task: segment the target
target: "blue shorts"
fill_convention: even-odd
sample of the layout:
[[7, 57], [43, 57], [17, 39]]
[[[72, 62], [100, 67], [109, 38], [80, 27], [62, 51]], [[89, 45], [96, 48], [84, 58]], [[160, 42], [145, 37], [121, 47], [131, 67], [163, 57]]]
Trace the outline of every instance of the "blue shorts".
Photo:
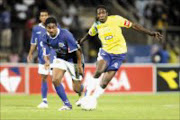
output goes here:
[[103, 59], [104, 60], [107, 62], [107, 66], [105, 70], [105, 72], [110, 71], [118, 71], [118, 70], [120, 67], [122, 63], [125, 58], [126, 54], [125, 53], [123, 54], [112, 54], [108, 53], [102, 49], [100, 49], [98, 55], [97, 61], [98, 59], [98, 61]]

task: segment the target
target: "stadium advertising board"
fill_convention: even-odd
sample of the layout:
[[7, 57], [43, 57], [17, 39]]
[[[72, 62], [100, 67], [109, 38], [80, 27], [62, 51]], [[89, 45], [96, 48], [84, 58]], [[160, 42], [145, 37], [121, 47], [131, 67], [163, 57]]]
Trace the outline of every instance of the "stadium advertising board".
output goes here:
[[[139, 66], [129, 65], [127, 66], [122, 66], [120, 70], [118, 71], [116, 75], [107, 87], [106, 92], [109, 93], [122, 93], [131, 92], [129, 93], [136, 92], [153, 92], [153, 69], [152, 65], [147, 65], [145, 66], [141, 65]], [[32, 94], [40, 93], [41, 89], [41, 80], [40, 75], [37, 74], [38, 68], [36, 67], [30, 67], [29, 70], [29, 92]], [[93, 91], [94, 90], [96, 85], [98, 85], [100, 80], [95, 80], [91, 79], [95, 70], [95, 65], [87, 65], [85, 68], [84, 80], [83, 80], [85, 88]], [[73, 92], [71, 76], [66, 72], [65, 76], [63, 79], [63, 84], [65, 88], [66, 92], [71, 93], [75, 93]], [[48, 91], [49, 93], [53, 93], [55, 92], [50, 77], [48, 77]]]
[[153, 92], [153, 67], [151, 66], [137, 66], [130, 65], [126, 66], [122, 66], [120, 70], [118, 71], [116, 75], [113, 79], [108, 86], [106, 90], [106, 92], [115, 92], [119, 93], [130, 92], [130, 93], [135, 92]]
[[159, 92], [176, 91], [180, 91], [180, 66], [160, 65], [156, 67], [157, 69], [156, 75], [157, 81], [157, 91]]
[[7, 65], [9, 66], [4, 65], [3, 67], [1, 64], [0, 71], [0, 92], [3, 93], [25, 93], [25, 67], [16, 66], [12, 65], [14, 66], [11, 66]]
[[[34, 94], [42, 92], [41, 91], [41, 77], [38, 73], [38, 66], [35, 66], [31, 67], [30, 65], [29, 70], [29, 93]], [[52, 83], [51, 78], [49, 75], [47, 79], [48, 83], [48, 93], [53, 93], [54, 92]]]
[[[3, 93], [22, 93], [39, 94], [41, 91], [41, 78], [39, 74], [38, 73], [38, 65], [32, 65], [18, 64], [16, 65], [1, 65], [0, 70], [0, 92]], [[109, 84], [106, 89], [106, 93], [120, 93], [149, 92], [153, 92], [153, 66], [151, 65], [137, 65], [129, 64], [127, 65], [123, 65]], [[84, 78], [83, 80], [85, 88], [85, 89], [89, 89], [93, 91], [97, 85], [98, 85], [101, 78], [99, 78], [99, 80], [93, 80], [92, 78], [95, 71], [95, 65], [86, 65], [85, 70]], [[63, 84], [67, 93], [73, 93], [72, 82], [71, 77], [67, 71], [63, 80]], [[48, 92], [51, 93], [56, 93], [52, 84], [52, 83], [50, 75], [48, 78]]]

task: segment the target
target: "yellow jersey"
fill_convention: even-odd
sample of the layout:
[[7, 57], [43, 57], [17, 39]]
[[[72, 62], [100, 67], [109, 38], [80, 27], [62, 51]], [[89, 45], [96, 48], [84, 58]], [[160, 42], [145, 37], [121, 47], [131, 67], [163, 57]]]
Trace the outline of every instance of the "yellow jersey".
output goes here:
[[89, 30], [88, 34], [91, 36], [96, 36], [94, 35], [98, 34], [98, 36], [101, 41], [102, 45], [102, 49], [107, 52], [110, 53], [115, 54], [119, 54], [126, 53], [127, 51], [126, 42], [124, 37], [122, 33], [121, 27], [123, 27], [130, 28], [132, 25], [132, 23], [128, 20], [122, 17], [117, 15], [112, 15], [114, 16], [108, 16], [106, 22], [104, 23], [102, 23], [98, 21], [94, 22], [94, 23]]

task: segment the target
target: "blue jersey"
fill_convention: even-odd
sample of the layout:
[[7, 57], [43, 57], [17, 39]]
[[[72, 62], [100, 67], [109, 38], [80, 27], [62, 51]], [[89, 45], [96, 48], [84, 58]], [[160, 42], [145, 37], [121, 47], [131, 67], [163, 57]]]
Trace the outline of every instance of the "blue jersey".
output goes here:
[[77, 63], [77, 57], [75, 53], [75, 50], [76, 52], [78, 50], [78, 46], [74, 37], [73, 36], [68, 30], [64, 29], [58, 28], [56, 36], [52, 38], [49, 34], [50, 33], [46, 33], [43, 37], [43, 41], [44, 53], [45, 56], [50, 55], [50, 49], [52, 48], [54, 49], [56, 53], [56, 57], [72, 63]]
[[[41, 39], [44, 33], [45, 35], [46, 33], [46, 29], [40, 22], [39, 24], [33, 27], [31, 40], [31, 44], [37, 45], [38, 53], [38, 60], [40, 64], [44, 64], [45, 62], [43, 56], [43, 48], [42, 39]], [[51, 54], [50, 59], [51, 61], [51, 63], [55, 55], [55, 53], [51, 48], [51, 52], [50, 50]]]

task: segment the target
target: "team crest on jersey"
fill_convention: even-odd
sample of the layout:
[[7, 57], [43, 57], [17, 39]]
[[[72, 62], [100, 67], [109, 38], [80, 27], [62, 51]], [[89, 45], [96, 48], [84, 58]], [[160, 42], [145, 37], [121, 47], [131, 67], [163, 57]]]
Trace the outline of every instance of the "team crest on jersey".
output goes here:
[[64, 43], [59, 43], [59, 47], [64, 47], [65, 46]]
[[113, 67], [118, 68], [118, 63], [117, 62], [113, 64]]

